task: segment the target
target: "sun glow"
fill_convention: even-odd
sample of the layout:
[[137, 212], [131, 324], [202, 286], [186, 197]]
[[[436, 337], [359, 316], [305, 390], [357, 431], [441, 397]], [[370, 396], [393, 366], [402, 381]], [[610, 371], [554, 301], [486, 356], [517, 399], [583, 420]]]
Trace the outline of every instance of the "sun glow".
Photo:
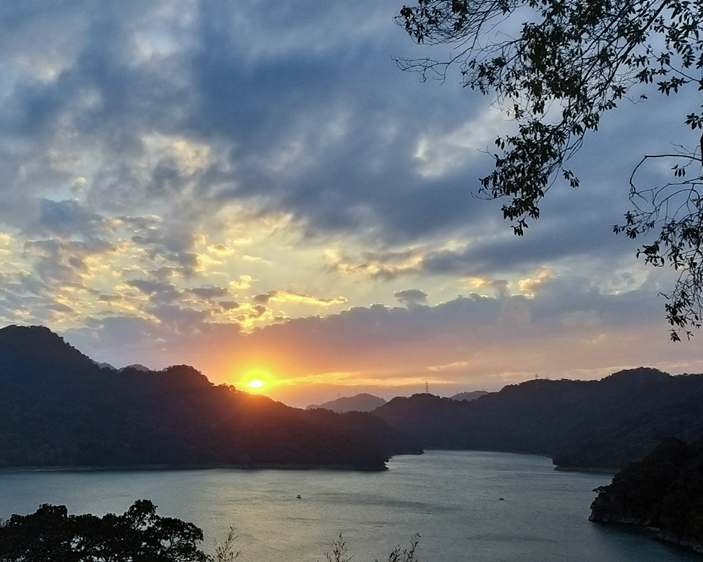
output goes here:
[[272, 380], [270, 373], [266, 370], [257, 368], [246, 371], [240, 379], [240, 384], [245, 387], [248, 392], [259, 392], [269, 387]]

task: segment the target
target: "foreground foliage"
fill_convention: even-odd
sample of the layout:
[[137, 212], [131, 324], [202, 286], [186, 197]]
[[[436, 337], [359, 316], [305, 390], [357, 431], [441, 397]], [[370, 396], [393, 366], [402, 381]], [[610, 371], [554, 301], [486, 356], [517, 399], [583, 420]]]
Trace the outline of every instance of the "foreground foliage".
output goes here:
[[[630, 95], [644, 100], [650, 90], [669, 96], [687, 90], [703, 90], [703, 42], [700, 37], [703, 5], [702, 1], [670, 0], [417, 0], [417, 5], [403, 7], [397, 19], [415, 41], [429, 45], [448, 44], [454, 47], [448, 59], [399, 60], [401, 68], [444, 80], [450, 67], [458, 67], [463, 85], [495, 97], [495, 101], [516, 124], [516, 132], [497, 138], [494, 172], [481, 179], [480, 193], [488, 198], [504, 198], [503, 216], [513, 222], [514, 233], [522, 235], [530, 220], [539, 218], [541, 200], [558, 179], [572, 187], [579, 186], [579, 178], [565, 163], [581, 147], [586, 133], [597, 130], [602, 117]], [[703, 202], [700, 147], [697, 136], [690, 147], [674, 141], [676, 149], [666, 154], [645, 155], [629, 181], [634, 209], [626, 213], [624, 223], [614, 228], [634, 239], [652, 233], [655, 241], [643, 244], [638, 254], [654, 266], [671, 265], [681, 275], [665, 306], [673, 340], [679, 340], [681, 332], [690, 337], [690, 327], [700, 327], [703, 314]], [[665, 158], [673, 169], [672, 181], [664, 185], [638, 185], [637, 178], [644, 162]], [[703, 129], [703, 113], [681, 104], [681, 126], [686, 131]]]
[[[0, 562], [234, 562], [240, 555], [235, 549], [236, 534], [232, 527], [223, 542], [215, 544], [214, 556], [206, 553], [198, 547], [203, 540], [203, 531], [192, 523], [173, 518], [159, 516], [153, 503], [148, 500], [138, 500], [122, 515], [109, 514], [99, 517], [91, 514], [69, 515], [66, 507], [44, 504], [35, 513], [24, 516], [14, 514], [8, 521], [0, 521]], [[388, 555], [387, 562], [419, 562], [416, 553], [420, 535], [415, 535], [406, 550], [398, 546]], [[327, 562], [350, 562], [353, 558], [341, 533], [332, 544], [332, 551], [324, 553]]]
[[0, 562], [213, 562], [212, 558], [199, 549], [198, 545], [203, 539], [203, 532], [194, 524], [156, 514], [156, 507], [149, 500], [138, 500], [122, 515], [108, 514], [102, 517], [89, 514], [81, 515], [68, 515], [66, 506], [43, 505], [34, 513], [26, 516], [14, 515], [0, 526]]
[[[404, 549], [399, 545], [394, 548], [388, 556], [388, 562], [418, 562], [416, 551], [419, 543], [420, 535], [416, 534], [411, 538], [409, 547]], [[340, 533], [338, 537], [332, 544], [332, 548], [331, 552], [325, 552], [325, 557], [328, 562], [351, 562], [355, 555], [350, 552], [342, 533]], [[379, 562], [376, 558], [375, 562]]]

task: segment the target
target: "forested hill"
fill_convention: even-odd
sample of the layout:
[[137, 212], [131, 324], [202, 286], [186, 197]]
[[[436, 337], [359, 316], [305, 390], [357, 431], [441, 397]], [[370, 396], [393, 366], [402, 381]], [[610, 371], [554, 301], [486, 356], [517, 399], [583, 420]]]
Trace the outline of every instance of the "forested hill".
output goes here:
[[629, 464], [616, 475], [610, 485], [597, 488], [598, 496], [592, 504], [590, 521], [633, 525], [652, 531], [657, 538], [694, 548], [703, 553], [703, 443], [688, 444], [676, 439], [667, 439], [641, 461]]
[[483, 396], [472, 402], [460, 402], [427, 394], [418, 394], [408, 398], [396, 398], [372, 412], [403, 432], [415, 438], [426, 448], [497, 450], [550, 455], [559, 467], [606, 468], [620, 468], [628, 462], [644, 457], [666, 437], [676, 437], [686, 441], [697, 440], [703, 433], [703, 375], [671, 376], [655, 369], [641, 368], [616, 373], [598, 381], [548, 380], [533, 380], [517, 385], [510, 385], [498, 392]]
[[130, 368], [119, 371], [98, 365], [46, 328], [10, 326], [0, 330], [0, 467], [45, 466], [93, 466], [98, 467], [141, 466], [330, 466], [363, 469], [382, 469], [390, 455], [420, 450], [409, 439], [380, 419], [368, 414], [355, 413], [342, 415], [323, 410], [307, 411], [292, 408], [266, 398], [238, 391], [230, 386], [215, 386], [202, 374], [189, 366], [174, 366], [159, 372]]
[[310, 405], [306, 409], [314, 409], [318, 408], [325, 409], [341, 413], [356, 411], [363, 412], [369, 412], [386, 403], [385, 399], [366, 393], [362, 393], [351, 397], [343, 397], [317, 405]]

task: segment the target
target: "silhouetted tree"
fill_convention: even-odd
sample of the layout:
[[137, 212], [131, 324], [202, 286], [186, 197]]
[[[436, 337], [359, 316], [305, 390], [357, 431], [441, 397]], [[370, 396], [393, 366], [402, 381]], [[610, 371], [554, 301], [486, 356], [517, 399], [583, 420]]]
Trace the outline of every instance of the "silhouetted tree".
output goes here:
[[[216, 543], [214, 557], [199, 550], [198, 545], [203, 539], [203, 532], [194, 524], [157, 515], [155, 506], [149, 500], [138, 500], [122, 515], [108, 514], [101, 518], [94, 515], [68, 515], [66, 507], [43, 504], [35, 513], [24, 516], [14, 515], [8, 520], [0, 523], [0, 562], [234, 562], [240, 554], [233, 549], [236, 537], [233, 527], [223, 542]], [[388, 562], [417, 562], [416, 551], [420, 535], [414, 535], [407, 550], [397, 546], [388, 556]], [[324, 555], [329, 562], [348, 562], [353, 558], [341, 534], [332, 545], [332, 552]]]
[[[397, 19], [415, 41], [430, 45], [455, 44], [451, 57], [443, 61], [430, 58], [398, 61], [402, 69], [420, 71], [422, 78], [435, 77], [444, 80], [450, 67], [458, 67], [463, 85], [494, 96], [497, 104], [517, 123], [517, 133], [497, 138], [494, 171], [482, 179], [479, 193], [488, 199], [507, 198], [502, 208], [504, 218], [512, 221], [515, 234], [522, 235], [530, 220], [539, 218], [541, 200], [554, 182], [561, 178], [566, 184], [577, 188], [580, 179], [564, 164], [581, 146], [586, 132], [597, 130], [602, 116], [612, 109], [638, 85], [648, 86], [668, 96], [689, 88], [703, 89], [703, 43], [700, 38], [703, 2], [682, 0], [418, 0], [416, 5], [403, 7]], [[670, 154], [645, 155], [630, 178], [630, 197], [635, 208], [625, 214], [624, 223], [613, 228], [634, 239], [654, 231], [656, 240], [642, 245], [637, 254], [654, 266], [670, 265], [681, 274], [665, 305], [672, 340], [679, 340], [681, 332], [690, 337], [690, 327], [700, 328], [703, 310], [703, 206], [700, 145], [691, 147], [680, 146]], [[654, 158], [671, 160], [674, 180], [664, 185], [641, 187], [634, 181], [643, 164]], [[695, 130], [703, 128], [703, 113], [682, 111], [682, 124]]]
[[149, 500], [138, 500], [122, 515], [107, 514], [103, 518], [93, 515], [68, 515], [66, 506], [42, 505], [35, 513], [24, 516], [14, 515], [0, 525], [0, 561], [5, 562], [206, 562], [213, 560], [197, 547], [203, 539], [203, 531], [193, 524], [176, 519], [157, 515], [155, 506]]

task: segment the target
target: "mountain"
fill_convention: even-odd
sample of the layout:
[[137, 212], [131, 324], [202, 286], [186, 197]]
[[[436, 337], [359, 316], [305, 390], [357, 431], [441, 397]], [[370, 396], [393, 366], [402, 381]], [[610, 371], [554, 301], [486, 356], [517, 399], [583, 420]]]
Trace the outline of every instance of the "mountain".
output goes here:
[[158, 371], [145, 370], [140, 366], [121, 369], [103, 368], [46, 328], [9, 326], [0, 330], [0, 467], [43, 466], [242, 466], [340, 467], [381, 470], [389, 456], [406, 452], [421, 452], [416, 444], [380, 419], [366, 413], [338, 414], [324, 410], [306, 411], [286, 406], [265, 397], [247, 394], [227, 385], [214, 386], [201, 372], [183, 364]]
[[450, 397], [452, 400], [465, 401], [472, 401], [476, 399], [490, 393], [482, 390], [473, 391], [465, 392], [458, 393]]
[[670, 438], [664, 440], [658, 447], [641, 461], [629, 464], [615, 475], [611, 484], [597, 488], [598, 495], [592, 504], [589, 521], [631, 525], [652, 531], [658, 539], [691, 547], [703, 553], [703, 443], [687, 444], [677, 439]]
[[640, 368], [616, 373], [598, 381], [552, 380], [532, 380], [516, 385], [511, 385], [470, 402], [453, 400], [426, 394], [418, 394], [408, 398], [396, 398], [372, 412], [394, 427], [416, 439], [424, 448], [494, 450], [549, 455], [558, 467], [568, 467], [617, 469], [634, 460], [641, 459], [665, 437], [675, 437], [689, 442], [698, 438], [703, 432], [703, 375], [672, 376], [656, 369]]
[[121, 371], [125, 369], [132, 369], [145, 372], [151, 371], [152, 370], [143, 365], [139, 364], [133, 364], [127, 366], [120, 369], [119, 370]]
[[369, 412], [381, 406], [386, 403], [385, 399], [366, 393], [361, 393], [352, 397], [343, 397], [317, 405], [311, 405], [307, 407], [308, 410], [313, 409], [324, 409], [333, 411], [339, 413], [343, 413], [355, 411], [362, 412]]
[[[370, 412], [386, 404], [386, 400], [382, 398], [366, 393], [361, 393], [351, 397], [343, 397], [323, 403], [319, 405], [310, 405], [305, 409], [325, 409], [340, 413], [344, 413], [353, 411], [366, 412]], [[451, 400], [467, 401], [471, 401], [490, 393], [482, 390], [463, 392], [451, 396]]]

